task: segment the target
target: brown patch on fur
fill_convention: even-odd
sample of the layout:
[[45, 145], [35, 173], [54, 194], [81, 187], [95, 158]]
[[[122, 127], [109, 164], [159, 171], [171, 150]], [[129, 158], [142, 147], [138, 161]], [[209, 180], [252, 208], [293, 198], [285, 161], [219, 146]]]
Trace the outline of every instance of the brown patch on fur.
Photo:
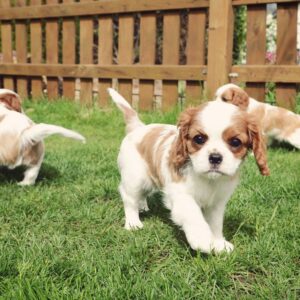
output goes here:
[[[164, 130], [164, 126], [157, 126], [149, 131], [143, 138], [141, 142], [136, 146], [139, 152], [146, 162], [148, 167], [149, 175], [156, 186], [163, 186], [164, 182], [164, 178], [162, 174], [161, 169], [162, 158], [165, 150], [164, 146], [167, 139], [176, 134], [175, 130], [163, 135], [161, 135]], [[159, 140], [159, 144], [157, 144], [158, 138]]]
[[40, 160], [43, 155], [44, 151], [44, 146], [43, 142], [39, 142], [38, 144], [32, 145], [29, 146], [24, 149], [22, 154], [23, 160], [23, 164], [27, 166], [34, 166], [38, 164]]
[[18, 112], [22, 112], [21, 101], [20, 97], [15, 94], [11, 93], [3, 93], [5, 94], [0, 94], [0, 102], [2, 102], [8, 109], [13, 110]]
[[199, 107], [195, 108], [189, 108], [184, 111], [180, 116], [178, 124], [179, 130], [179, 134], [176, 140], [174, 141], [170, 151], [169, 165], [173, 175], [174, 180], [178, 180], [182, 177], [180, 173], [180, 169], [188, 162], [190, 155], [200, 150], [202, 146], [197, 144], [193, 141], [194, 136], [201, 134], [206, 134], [202, 131], [200, 122], [195, 120], [195, 118], [206, 105], [205, 103]]
[[[233, 125], [225, 130], [222, 137], [227, 144], [230, 149], [236, 157], [242, 159], [247, 155], [248, 149], [252, 149], [256, 160], [256, 162], [262, 175], [270, 175], [269, 169], [267, 165], [266, 144], [265, 140], [262, 134], [262, 129], [254, 118], [247, 113], [242, 113], [235, 117]], [[240, 147], [232, 147], [229, 143], [231, 138], [237, 138], [241, 140], [242, 144]]]
[[266, 176], [270, 175], [270, 172], [267, 163], [266, 143], [264, 138], [262, 134], [262, 129], [258, 122], [253, 118], [249, 117], [248, 122], [248, 131], [250, 139], [250, 144], [254, 154], [256, 161], [262, 175]]
[[[238, 159], [243, 159], [246, 155], [250, 146], [250, 143], [248, 131], [248, 123], [247, 123], [245, 115], [237, 117], [236, 118], [232, 126], [228, 128], [224, 131], [222, 135], [223, 139], [228, 145], [228, 146], [233, 153], [235, 157], [240, 158]], [[241, 146], [237, 147], [232, 147], [229, 143], [232, 138], [237, 138], [242, 142]]]
[[222, 100], [225, 102], [227, 102], [235, 105], [239, 107], [240, 109], [245, 110], [248, 108], [249, 102], [249, 97], [247, 93], [242, 89], [238, 87], [230, 87], [232, 88], [228, 88], [221, 96]]

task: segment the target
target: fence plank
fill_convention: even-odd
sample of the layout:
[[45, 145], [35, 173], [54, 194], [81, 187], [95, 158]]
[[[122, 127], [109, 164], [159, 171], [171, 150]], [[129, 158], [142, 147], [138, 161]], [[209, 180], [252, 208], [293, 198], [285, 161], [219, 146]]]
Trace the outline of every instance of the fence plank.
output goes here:
[[[132, 15], [123, 15], [119, 17], [119, 34], [118, 39], [119, 43], [118, 56], [118, 65], [125, 65], [123, 64], [129, 65], [133, 63], [133, 49], [134, 27], [134, 19]], [[119, 91], [124, 97], [128, 102], [132, 103], [132, 80], [119, 80]]]
[[[140, 24], [140, 64], [153, 65], [155, 64], [155, 57], [156, 35], [156, 13], [146, 13], [141, 15]], [[140, 80], [139, 89], [139, 108], [142, 110], [150, 110], [153, 108], [154, 90], [154, 80]]]
[[233, 24], [234, 20], [233, 15], [233, 10], [231, 0], [210, 0], [209, 19], [208, 53], [207, 96], [211, 98], [218, 87], [228, 82], [228, 76], [232, 62], [233, 31]]
[[[76, 36], [75, 21], [72, 17], [71, 19], [64, 19], [62, 24], [63, 30], [63, 34], [62, 49], [63, 53], [62, 58], [63, 64], [74, 64], [75, 62], [75, 42]], [[71, 78], [63, 78], [63, 96], [70, 100], [75, 98], [75, 80]], [[64, 3], [72, 3], [75, 1], [73, 0], [63, 0]]]
[[[1, 27], [2, 48], [3, 56], [3, 62], [9, 63], [13, 62], [13, 58], [12, 39], [12, 26], [11, 22], [7, 21], [8, 22], [2, 22]], [[3, 83], [4, 87], [10, 89], [14, 90], [14, 85], [13, 78], [5, 76], [3, 79]], [[0, 3], [0, 8], [10, 7], [10, 1], [8, 0], [2, 0]]]
[[[92, 17], [85, 17], [80, 19], [80, 64], [93, 64], [93, 21]], [[93, 84], [92, 80], [82, 78], [80, 81], [80, 99], [81, 103], [84, 103], [91, 106], [93, 100], [92, 95]], [[91, 0], [81, 0], [81, 2], [88, 2]]]
[[[52, 20], [47, 20], [46, 27], [46, 60], [47, 64], [53, 64], [51, 63], [57, 64], [58, 62], [58, 19], [50, 19]], [[47, 80], [47, 94], [49, 99], [54, 99], [58, 97], [58, 78], [48, 77]], [[47, 0], [47, 4], [55, 4], [59, 1], [57, 0]]]
[[[197, 65], [193, 66], [181, 65], [175, 66], [153, 65], [110, 65], [100, 66], [91, 64], [89, 65], [63, 65], [59, 64], [55, 65], [37, 64], [34, 65], [30, 64], [0, 64], [0, 74], [13, 75], [18, 74], [22, 76], [26, 75], [30, 76], [35, 75], [42, 75], [46, 74], [49, 76], [57, 77], [58, 76], [74, 78], [78, 77], [87, 78], [113, 78], [130, 79], [132, 78], [154, 80], [158, 79], [159, 80], [165, 79], [170, 80], [205, 80], [204, 70], [206, 70], [206, 66]], [[279, 69], [284, 72], [283, 68]], [[297, 70], [293, 75], [297, 74]]]
[[300, 83], [300, 65], [279, 65], [281, 66], [275, 65], [236, 65], [232, 67], [231, 72], [235, 74], [239, 82], [264, 82], [285, 83]]
[[[205, 65], [205, 43], [206, 21], [206, 11], [202, 10], [194, 10], [189, 12], [188, 19], [188, 33], [186, 53], [187, 59], [187, 65]], [[187, 81], [186, 86], [186, 97], [187, 105], [189, 102], [194, 103], [196, 100], [198, 104], [202, 95], [202, 87], [200, 82], [194, 81]]]
[[[266, 48], [266, 5], [254, 5], [252, 6], [248, 6], [247, 11], [247, 65], [256, 64], [265, 64]], [[246, 88], [247, 93], [252, 97], [260, 101], [264, 101], [265, 97], [265, 83], [247, 83]]]
[[[30, 27], [31, 52], [31, 63], [42, 63], [42, 25], [41, 21], [37, 20], [31, 20]], [[31, 91], [32, 97], [41, 97], [43, 93], [42, 90], [43, 88], [42, 83], [42, 79], [40, 78], [35, 78], [37, 77], [31, 79]], [[39, 5], [41, 4], [41, 0], [31, 0], [31, 3], [32, 7], [30, 8], [34, 8], [34, 5]]]
[[[169, 12], [164, 14], [163, 21], [163, 65], [175, 65], [179, 64], [179, 60], [180, 26], [180, 16], [178, 12]], [[177, 105], [178, 97], [178, 81], [163, 80], [163, 93], [162, 110], [167, 110]]]
[[[113, 21], [111, 16], [104, 16], [99, 18], [99, 34], [98, 57], [98, 62], [101, 66], [105, 65], [109, 65], [113, 63]], [[108, 104], [109, 100], [109, 96], [106, 89], [112, 86], [112, 79], [99, 79], [99, 102], [100, 106], [104, 106]]]
[[9, 8], [0, 10], [0, 20], [23, 19], [56, 18], [58, 17], [100, 15], [118, 13], [129, 13], [136, 12], [155, 11], [179, 9], [183, 9], [205, 7], [209, 7], [209, 0], [171, 0], [173, 1], [159, 0], [152, 1], [146, 0], [99, 0], [97, 1], [89, 1], [89, 3], [60, 4], [49, 7], [40, 6], [29, 9], [23, 8]]
[[[26, 63], [27, 61], [27, 28], [26, 23], [21, 21], [17, 21], [16, 24], [16, 51], [17, 63]], [[28, 96], [28, 82], [26, 78], [17, 77], [16, 86], [17, 84], [17, 91], [19, 95], [23, 98], [27, 98]], [[26, 0], [18, 0], [16, 3], [17, 6], [26, 6]]]
[[[297, 15], [298, 3], [294, 3], [288, 4], [278, 4], [277, 9], [277, 47], [276, 64], [296, 64], [297, 52]], [[294, 109], [296, 101], [296, 86], [293, 84], [276, 84], [276, 101], [279, 106], [285, 107], [289, 109]]]

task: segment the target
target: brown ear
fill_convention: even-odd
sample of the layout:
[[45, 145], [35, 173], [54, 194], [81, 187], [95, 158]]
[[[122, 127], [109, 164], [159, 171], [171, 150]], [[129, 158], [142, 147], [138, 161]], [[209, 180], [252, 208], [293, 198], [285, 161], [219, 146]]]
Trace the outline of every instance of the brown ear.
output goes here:
[[248, 108], [249, 102], [249, 97], [247, 93], [242, 89], [238, 87], [232, 87], [225, 90], [221, 96], [221, 97], [224, 102], [228, 102], [233, 104], [239, 107], [240, 109], [245, 110]]
[[175, 143], [174, 146], [172, 153], [172, 161], [178, 171], [188, 160], [189, 158], [188, 148], [187, 144], [189, 135], [189, 129], [192, 123], [193, 119], [195, 115], [199, 110], [199, 108], [189, 108], [182, 112], [181, 114], [177, 125], [179, 129], [179, 134]]
[[20, 97], [12, 91], [6, 90], [2, 94], [0, 90], [0, 102], [4, 104], [8, 109], [13, 110], [18, 112], [22, 112], [21, 101]]
[[250, 147], [252, 148], [256, 161], [257, 164], [262, 175], [266, 176], [270, 175], [270, 172], [267, 163], [267, 157], [266, 142], [263, 136], [262, 131], [260, 127], [257, 123], [257, 122], [252, 119], [250, 119], [248, 125], [248, 132], [250, 140]]

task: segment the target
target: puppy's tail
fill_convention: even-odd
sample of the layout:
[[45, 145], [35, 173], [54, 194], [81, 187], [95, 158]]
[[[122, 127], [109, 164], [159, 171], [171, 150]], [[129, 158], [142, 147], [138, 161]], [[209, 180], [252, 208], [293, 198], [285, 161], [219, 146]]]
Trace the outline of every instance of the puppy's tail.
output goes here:
[[67, 129], [63, 127], [54, 125], [46, 124], [40, 123], [42, 124], [36, 124], [25, 130], [22, 134], [22, 140], [24, 145], [29, 144], [33, 145], [38, 143], [39, 142], [40, 142], [47, 137], [56, 134], [58, 134], [65, 137], [75, 139], [85, 143], [85, 138], [77, 132]]
[[144, 126], [144, 123], [142, 123], [138, 116], [136, 112], [124, 98], [117, 92], [113, 89], [112, 88], [108, 88], [108, 92], [111, 97], [113, 101], [122, 112], [125, 120], [126, 126], [126, 132], [128, 133], [134, 130], [139, 127]]

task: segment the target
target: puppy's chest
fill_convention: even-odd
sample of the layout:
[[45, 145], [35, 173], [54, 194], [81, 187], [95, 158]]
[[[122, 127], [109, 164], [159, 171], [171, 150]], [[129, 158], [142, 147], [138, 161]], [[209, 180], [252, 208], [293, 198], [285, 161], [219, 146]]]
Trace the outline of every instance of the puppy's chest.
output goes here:
[[228, 191], [226, 187], [226, 184], [229, 189], [231, 188], [227, 185], [229, 184], [221, 183], [213, 183], [205, 181], [204, 182], [198, 181], [199, 182], [193, 184], [194, 195], [193, 195], [199, 206], [203, 208], [208, 207], [212, 205], [217, 202], [222, 201], [227, 196], [228, 192]]

